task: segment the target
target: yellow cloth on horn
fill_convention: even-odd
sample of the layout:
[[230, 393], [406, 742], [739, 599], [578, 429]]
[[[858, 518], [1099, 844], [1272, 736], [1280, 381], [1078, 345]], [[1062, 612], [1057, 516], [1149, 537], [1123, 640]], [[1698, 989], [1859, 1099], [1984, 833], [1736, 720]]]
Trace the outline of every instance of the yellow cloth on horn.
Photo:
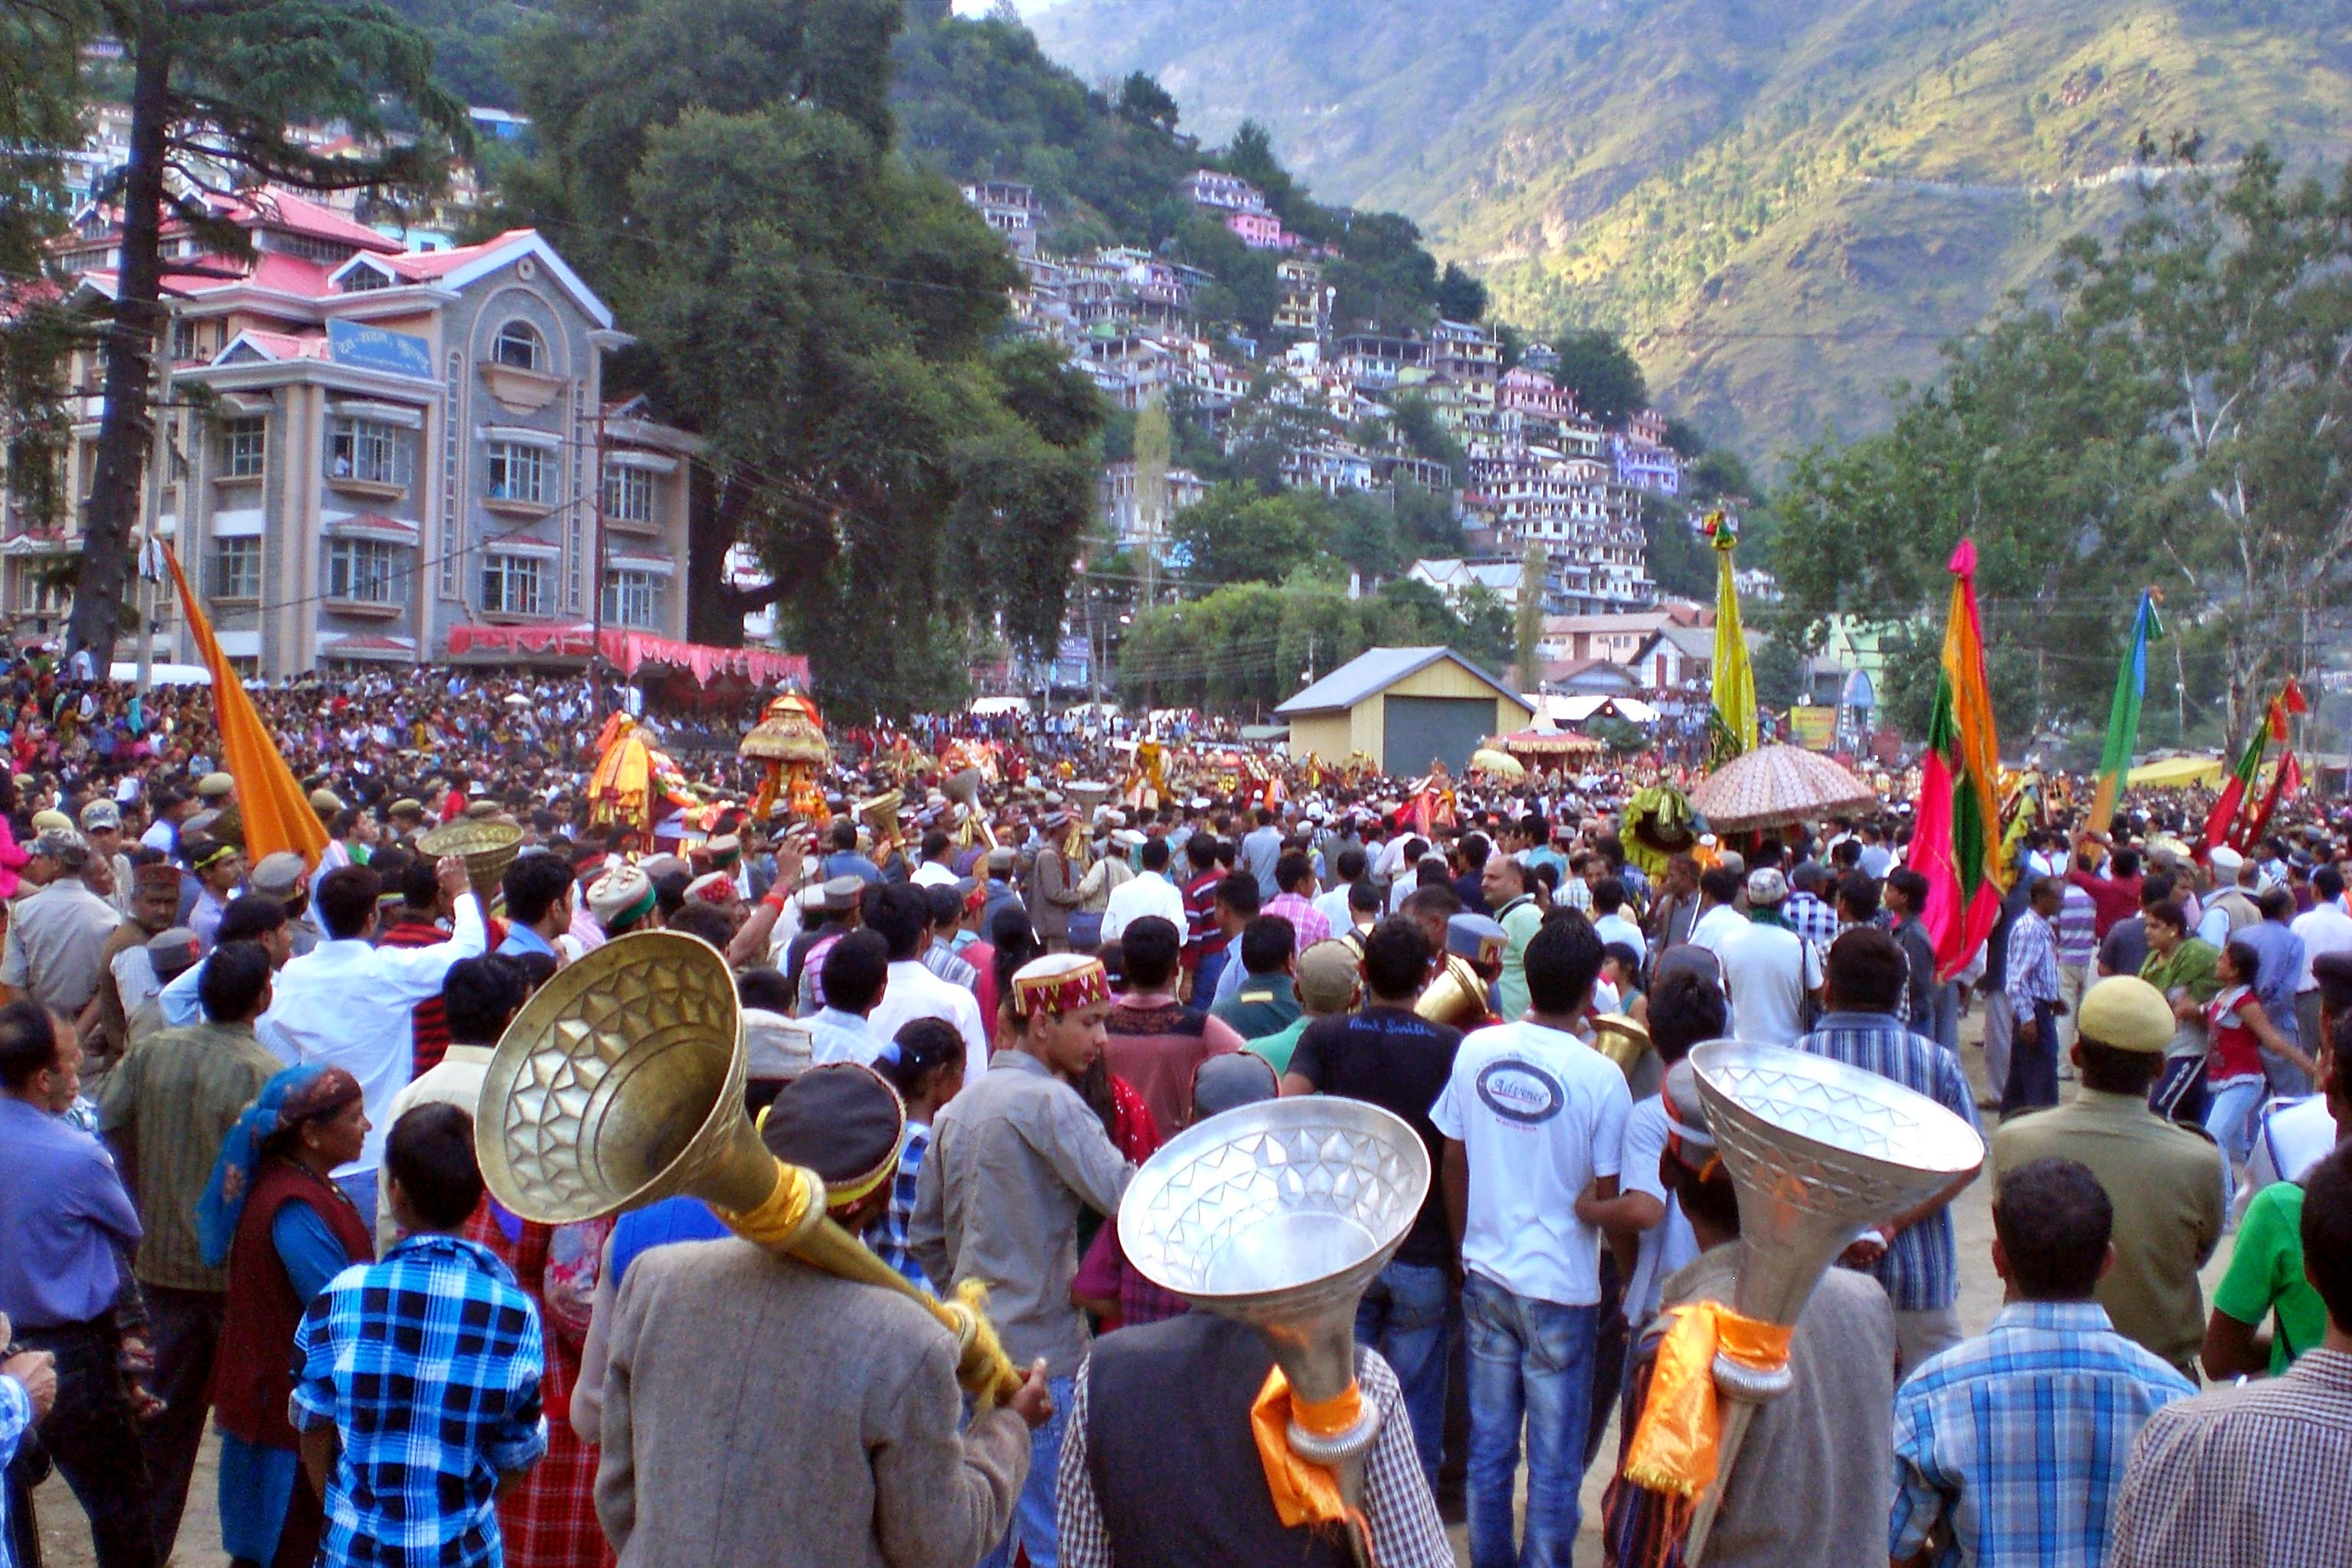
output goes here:
[[1622, 1475], [1635, 1485], [1686, 1500], [1701, 1495], [1717, 1479], [1722, 1416], [1712, 1365], [1717, 1352], [1755, 1371], [1769, 1372], [1786, 1365], [1793, 1329], [1744, 1317], [1719, 1301], [1696, 1301], [1670, 1310], [1671, 1325], [1658, 1349], [1646, 1402], [1624, 1461]]

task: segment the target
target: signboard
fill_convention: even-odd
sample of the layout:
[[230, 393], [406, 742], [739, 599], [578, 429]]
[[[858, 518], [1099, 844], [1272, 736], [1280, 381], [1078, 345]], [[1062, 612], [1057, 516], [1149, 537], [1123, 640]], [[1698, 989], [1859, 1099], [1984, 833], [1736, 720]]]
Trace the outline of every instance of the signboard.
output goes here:
[[396, 375], [429, 380], [435, 378], [430, 343], [425, 338], [347, 321], [331, 320], [327, 324], [331, 357], [335, 363]]
[[1828, 752], [1834, 742], [1838, 713], [1838, 708], [1822, 703], [1794, 706], [1789, 710], [1790, 737], [1794, 743], [1806, 750], [1817, 752]]

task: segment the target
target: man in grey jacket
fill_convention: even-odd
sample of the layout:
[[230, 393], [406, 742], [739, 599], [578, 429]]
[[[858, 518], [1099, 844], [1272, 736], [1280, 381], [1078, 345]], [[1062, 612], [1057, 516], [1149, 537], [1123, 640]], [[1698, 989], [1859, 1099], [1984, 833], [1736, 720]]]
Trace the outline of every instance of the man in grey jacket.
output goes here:
[[[1003, 1536], [1030, 1468], [1030, 1431], [1053, 1413], [1041, 1366], [1013, 1399], [962, 1429], [955, 1338], [921, 1304], [887, 1289], [849, 1281], [736, 1238], [656, 1247], [635, 1258], [618, 1292], [604, 1380], [595, 1505], [624, 1568], [966, 1568]], [[810, 1069], [778, 1093], [761, 1131], [771, 1153], [812, 1169], [826, 1183], [829, 1215], [856, 1235], [883, 1215], [893, 1191], [904, 1115], [894, 1090], [866, 1066], [841, 1062]]]

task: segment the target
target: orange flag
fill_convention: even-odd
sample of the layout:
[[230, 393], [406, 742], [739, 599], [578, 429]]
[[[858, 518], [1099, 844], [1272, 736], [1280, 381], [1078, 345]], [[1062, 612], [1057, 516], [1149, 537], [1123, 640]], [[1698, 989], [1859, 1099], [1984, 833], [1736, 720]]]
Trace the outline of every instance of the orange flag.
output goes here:
[[201, 657], [211, 674], [215, 713], [226, 770], [234, 780], [248, 862], [279, 851], [298, 852], [314, 871], [328, 843], [328, 832], [282, 757], [191, 589], [175, 552], [165, 547], [164, 554]]

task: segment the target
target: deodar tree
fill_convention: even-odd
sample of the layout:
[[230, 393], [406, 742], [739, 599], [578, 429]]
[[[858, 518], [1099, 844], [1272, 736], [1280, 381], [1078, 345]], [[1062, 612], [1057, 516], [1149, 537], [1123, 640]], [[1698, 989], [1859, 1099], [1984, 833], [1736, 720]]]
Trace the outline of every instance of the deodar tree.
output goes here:
[[[1022, 279], [1003, 243], [943, 180], [896, 156], [888, 100], [890, 45], [902, 14], [894, 0], [564, 0], [514, 51], [541, 151], [509, 192], [518, 216], [546, 227], [640, 337], [627, 373], [641, 380], [661, 414], [702, 436], [719, 475], [715, 503], [697, 516], [688, 563], [691, 633], [703, 641], [740, 642], [741, 614], [768, 599], [784, 610], [830, 699], [855, 710], [922, 707], [972, 635], [1000, 631], [1017, 651], [1044, 650], [1058, 632], [1076, 547], [1092, 518], [1100, 398], [1053, 350], [1005, 342], [1008, 293]], [[756, 550], [773, 584], [754, 595], [726, 581], [723, 556], [739, 541]]]

